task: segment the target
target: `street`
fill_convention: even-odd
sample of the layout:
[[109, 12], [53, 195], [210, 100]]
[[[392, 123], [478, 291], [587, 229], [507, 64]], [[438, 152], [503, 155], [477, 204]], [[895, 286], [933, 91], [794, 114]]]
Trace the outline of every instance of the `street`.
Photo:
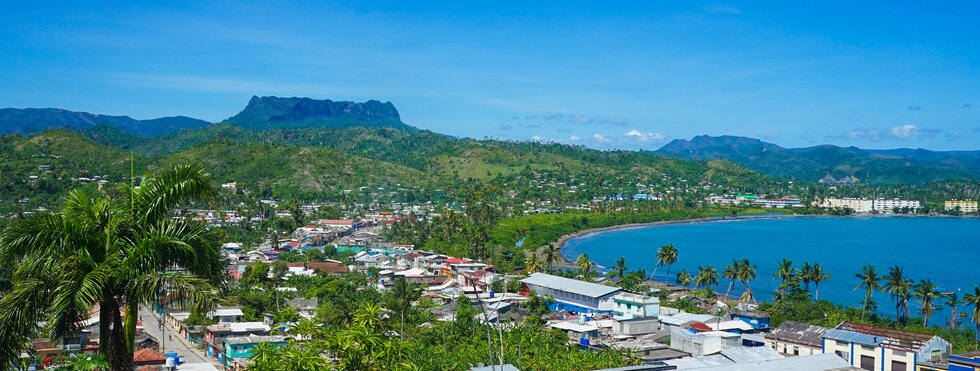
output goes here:
[[178, 333], [168, 326], [163, 326], [165, 330], [161, 334], [160, 325], [160, 317], [146, 306], [140, 305], [140, 318], [142, 318], [144, 331], [151, 335], [159, 341], [161, 345], [161, 352], [176, 352], [187, 363], [211, 363], [219, 367], [222, 366], [214, 359], [206, 356], [205, 352], [199, 349], [196, 345], [189, 342], [182, 338]]

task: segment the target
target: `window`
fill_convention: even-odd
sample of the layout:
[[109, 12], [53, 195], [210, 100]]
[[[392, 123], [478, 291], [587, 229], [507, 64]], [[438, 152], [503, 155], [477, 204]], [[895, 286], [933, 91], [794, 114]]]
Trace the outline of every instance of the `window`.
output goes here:
[[841, 351], [835, 351], [835, 354], [842, 358], [844, 361], [849, 362], [850, 362], [849, 356], [849, 352]]
[[862, 345], [863, 346], [861, 346], [864, 351], [874, 351], [875, 349], [874, 347]]
[[793, 349], [793, 354], [798, 356], [799, 354], [800, 356], [799, 348], [796, 346], [794, 346]]
[[864, 355], [860, 355], [860, 368], [864, 369], [865, 370], [874, 371], [875, 367], [875, 358], [871, 356]]
[[894, 371], [905, 371], [907, 370], [907, 366], [905, 362], [893, 361], [892, 360], [891, 366], [891, 370]]
[[898, 357], [904, 357], [907, 355], [906, 352], [897, 350], [893, 350], [893, 355], [897, 356]]

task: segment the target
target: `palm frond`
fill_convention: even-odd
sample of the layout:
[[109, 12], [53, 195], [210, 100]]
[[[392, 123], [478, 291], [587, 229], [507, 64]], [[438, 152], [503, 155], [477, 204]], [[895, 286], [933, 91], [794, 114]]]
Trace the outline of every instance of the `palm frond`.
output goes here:
[[132, 207], [136, 218], [141, 221], [153, 223], [167, 217], [169, 212], [183, 202], [202, 198], [213, 194], [210, 174], [206, 173], [202, 167], [194, 165], [178, 165], [171, 169], [164, 172], [155, 178], [142, 184], [138, 190], [132, 190], [133, 194]]

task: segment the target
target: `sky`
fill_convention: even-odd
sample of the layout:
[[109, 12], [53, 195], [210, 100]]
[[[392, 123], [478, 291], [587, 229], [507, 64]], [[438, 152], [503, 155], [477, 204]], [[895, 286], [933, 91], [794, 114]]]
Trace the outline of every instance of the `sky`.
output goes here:
[[50, 107], [139, 118], [184, 115], [218, 122], [239, 112], [253, 95], [299, 96], [323, 99], [392, 101], [407, 124], [455, 136], [563, 142], [603, 149], [657, 149], [668, 141], [702, 135], [735, 135], [755, 137], [787, 147], [803, 147], [827, 143], [872, 148], [918, 147], [939, 150], [979, 150], [980, 130], [980, 1], [949, 1], [933, 7], [921, 2], [691, 2], [685, 1], [397, 2], [155, 2], [126, 1], [122, 2], [13, 2], [5, 5], [0, 21], [0, 107]]

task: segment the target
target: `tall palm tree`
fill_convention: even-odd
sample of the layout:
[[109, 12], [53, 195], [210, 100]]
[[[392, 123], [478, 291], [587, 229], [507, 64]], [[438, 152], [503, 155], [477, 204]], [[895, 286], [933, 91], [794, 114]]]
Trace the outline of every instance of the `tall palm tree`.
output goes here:
[[675, 282], [683, 287], [686, 287], [691, 284], [692, 280], [691, 276], [687, 270], [686, 269], [682, 269], [681, 271], [677, 273]]
[[973, 322], [977, 336], [977, 342], [980, 343], [980, 285], [976, 285], [974, 289], [973, 293], [967, 294], [964, 295], [962, 303], [972, 308], [971, 317], [971, 321]]
[[811, 276], [810, 280], [814, 283], [815, 287], [815, 294], [814, 299], [815, 301], [819, 300], [819, 287], [820, 283], [830, 279], [831, 275], [823, 271], [821, 264], [814, 264], [811, 271]]
[[915, 297], [919, 299], [921, 304], [921, 312], [923, 315], [923, 326], [928, 326], [928, 321], [935, 309], [942, 309], [935, 305], [935, 301], [941, 299], [942, 295], [937, 285], [933, 284], [930, 279], [924, 279], [914, 286], [914, 290], [913, 290]]
[[804, 285], [804, 289], [809, 293], [809, 285], [812, 281], [813, 273], [813, 266], [809, 262], [805, 262], [799, 271], [799, 276]]
[[614, 273], [617, 278], [622, 279], [628, 268], [625, 258], [621, 256], [614, 265], [613, 270]]
[[739, 262], [739, 268], [736, 274], [736, 278], [739, 282], [743, 284], [744, 289], [749, 290], [749, 283], [757, 278], [757, 269], [755, 265], [751, 264], [748, 259], [744, 259]]
[[903, 279], [902, 281], [896, 284], [893, 290], [894, 301], [898, 320], [902, 321], [911, 317], [910, 306], [913, 296], [913, 287], [914, 285], [912, 281], [908, 279]]
[[955, 329], [958, 323], [956, 319], [958, 314], [959, 309], [958, 307], [963, 301], [956, 292], [950, 292], [943, 295], [946, 299], [944, 304], [951, 308], [951, 314], [950, 319], [948, 323], [949, 327]]
[[731, 264], [726, 264], [724, 265], [721, 278], [730, 280], [728, 287], [726, 291], [725, 297], [729, 296], [732, 290], [737, 279], [738, 271], [740, 270], [741, 266], [740, 262], [736, 259], [733, 258]]
[[869, 264], [863, 267], [862, 272], [855, 275], [855, 277], [859, 279], [859, 284], [854, 290], [861, 288], [865, 290], [864, 300], [862, 310], [862, 315], [861, 319], [863, 319], [873, 292], [881, 289], [881, 278], [878, 274], [874, 266]]
[[553, 269], [554, 265], [560, 260], [559, 251], [553, 244], [545, 245], [544, 256], [544, 262], [549, 272]]
[[527, 273], [529, 274], [540, 271], [540, 263], [537, 255], [535, 252], [531, 252], [528, 256], [526, 265]]
[[779, 289], [780, 297], [785, 297], [785, 288], [787, 284], [793, 276], [794, 272], [792, 265], [792, 261], [787, 259], [783, 258], [777, 266], [776, 272], [774, 273], [773, 278], [781, 280], [781, 284]]
[[[902, 266], [896, 265], [889, 268], [888, 274], [884, 277], [883, 290], [888, 293], [890, 297], [896, 305], [896, 310], [899, 311], [899, 305], [896, 293], [903, 289], [903, 286], [906, 282], [906, 278], [904, 275], [904, 270]], [[897, 313], [899, 318], [901, 318], [900, 313]]]
[[656, 256], [657, 264], [651, 277], [656, 282], [656, 273], [659, 267], [663, 266], [667, 266], [667, 272], [665, 277], [669, 277], [669, 272], [670, 266], [678, 261], [678, 252], [676, 248], [671, 244], [667, 244], [658, 249]]
[[416, 285], [410, 283], [404, 278], [399, 278], [395, 280], [392, 289], [392, 296], [394, 297], [396, 305], [400, 308], [401, 320], [400, 338], [404, 339], [405, 311], [410, 308], [413, 301], [418, 300], [422, 293], [422, 289]]
[[697, 275], [694, 280], [696, 286], [708, 289], [718, 284], [718, 274], [717, 270], [713, 267], [709, 266], [699, 266], [699, 271]]
[[[69, 338], [77, 333], [77, 325], [94, 307], [99, 306], [100, 326], [99, 353], [108, 360], [113, 370], [133, 369], [134, 340], [139, 303], [153, 304], [166, 294], [177, 305], [191, 305], [204, 314], [213, 305], [215, 286], [222, 282], [224, 270], [216, 239], [204, 223], [182, 218], [173, 218], [173, 211], [183, 203], [208, 196], [212, 193], [211, 177], [199, 167], [181, 165], [160, 174], [137, 187], [125, 186], [122, 199], [108, 197], [94, 198], [82, 190], [69, 192], [59, 212], [42, 212], [14, 222], [0, 234], [0, 262], [18, 266], [12, 279], [16, 287], [0, 300], [0, 359], [0, 364], [9, 365], [20, 353], [20, 347], [12, 346], [35, 334], [55, 339]], [[39, 322], [46, 322], [42, 333], [35, 332]]]

